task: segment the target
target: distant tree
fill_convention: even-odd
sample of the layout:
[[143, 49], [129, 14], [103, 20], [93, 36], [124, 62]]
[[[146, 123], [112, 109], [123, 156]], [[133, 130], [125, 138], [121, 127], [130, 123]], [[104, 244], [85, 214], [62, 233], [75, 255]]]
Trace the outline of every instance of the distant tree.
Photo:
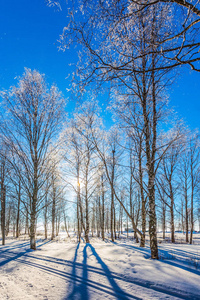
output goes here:
[[25, 191], [29, 199], [29, 204], [28, 209], [30, 216], [30, 249], [36, 249], [35, 232], [37, 215], [41, 208], [45, 193], [44, 188], [46, 180], [50, 175], [51, 168], [49, 164], [50, 155], [53, 150], [53, 147], [50, 148], [58, 128], [62, 121], [62, 114], [64, 110], [64, 102], [61, 94], [54, 85], [48, 89], [43, 76], [37, 71], [32, 71], [26, 68], [23, 75], [19, 80], [18, 86], [11, 87], [9, 91], [2, 93], [7, 106], [8, 118], [3, 129], [3, 133], [7, 146], [10, 150], [16, 156], [19, 165], [11, 163], [18, 172], [20, 164], [21, 171], [18, 173], [20, 177], [20, 183]]
[[111, 200], [111, 206], [110, 210], [111, 212], [110, 221], [111, 239], [114, 243], [114, 237], [116, 240], [116, 217], [115, 200], [115, 196], [114, 189], [116, 189], [117, 181], [117, 171], [120, 160], [122, 154], [122, 150], [119, 145], [120, 143], [120, 139], [121, 139], [119, 131], [117, 127], [112, 127], [108, 133], [107, 136], [107, 145], [108, 143], [107, 152], [107, 165], [109, 173], [110, 179]]
[[194, 202], [198, 187], [199, 187], [199, 182], [200, 162], [200, 147], [199, 134], [197, 133], [192, 133], [194, 134], [190, 136], [188, 153], [189, 161], [189, 170], [191, 181], [191, 195], [190, 200], [191, 198], [190, 221], [190, 243], [191, 245], [193, 241], [194, 221]]
[[0, 188], [1, 206], [1, 225], [2, 241], [2, 245], [5, 245], [6, 229], [6, 205], [7, 187], [7, 183], [9, 171], [8, 158], [8, 148], [3, 145], [2, 143], [0, 151]]
[[[66, 144], [68, 148], [64, 158], [68, 163], [69, 166], [68, 171], [70, 170], [71, 176], [71, 185], [75, 192], [77, 197], [77, 209], [76, 207], [77, 215], [78, 235], [80, 241], [81, 227], [84, 229], [86, 243], [89, 243], [90, 215], [90, 211], [91, 201], [93, 197], [97, 187], [96, 177], [96, 173], [98, 169], [98, 158], [95, 152], [95, 148], [93, 144], [92, 137], [92, 132], [97, 130], [100, 124], [98, 122], [98, 104], [94, 101], [87, 101], [80, 105], [75, 112], [69, 128], [67, 129], [67, 133], [65, 137], [67, 140]], [[73, 176], [76, 179], [73, 182]], [[70, 182], [70, 178], [66, 181]]]
[[[183, 146], [180, 142], [181, 141], [178, 141], [171, 146], [166, 154], [163, 158], [161, 165], [162, 172], [163, 172], [158, 179], [159, 187], [162, 191], [167, 197], [166, 203], [165, 201], [165, 197], [161, 197], [164, 202], [168, 207], [170, 211], [170, 221], [171, 239], [172, 243], [175, 243], [175, 221], [174, 212], [176, 195], [178, 191], [179, 185], [178, 179], [177, 176], [177, 171], [181, 156], [181, 150]], [[161, 192], [160, 195], [162, 194]]]

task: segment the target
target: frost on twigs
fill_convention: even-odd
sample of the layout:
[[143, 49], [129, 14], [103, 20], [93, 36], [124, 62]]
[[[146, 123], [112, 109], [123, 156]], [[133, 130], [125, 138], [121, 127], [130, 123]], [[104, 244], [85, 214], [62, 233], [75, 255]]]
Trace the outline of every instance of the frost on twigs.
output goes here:
[[49, 7], [53, 7], [60, 11], [62, 10], [61, 6], [60, 1], [48, 0], [46, 0], [46, 2]]

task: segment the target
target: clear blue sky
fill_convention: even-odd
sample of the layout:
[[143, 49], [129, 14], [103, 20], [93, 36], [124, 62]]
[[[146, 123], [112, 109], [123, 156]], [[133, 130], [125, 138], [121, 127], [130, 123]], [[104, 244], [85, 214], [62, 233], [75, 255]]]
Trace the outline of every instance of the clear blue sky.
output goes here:
[[[47, 7], [44, 0], [0, 0], [0, 90], [7, 89], [12, 85], [17, 84], [16, 76], [22, 75], [25, 67], [35, 69], [45, 74], [48, 83], [55, 82], [66, 97], [70, 97], [66, 90], [70, 82], [66, 77], [74, 71], [75, 65], [69, 66], [69, 64], [76, 64], [77, 56], [74, 50], [67, 50], [66, 52], [58, 51], [59, 42], [57, 42], [64, 26], [66, 25], [67, 5], [64, 6], [62, 11], [57, 11], [53, 8]], [[169, 93], [171, 102], [180, 115], [187, 123], [190, 127], [195, 128], [200, 126], [200, 73], [192, 72], [189, 69], [183, 68], [181, 76], [177, 78], [176, 82]], [[71, 109], [74, 105], [67, 106]]]
[[69, 85], [69, 79], [65, 79], [74, 69], [74, 67], [69, 67], [69, 63], [76, 63], [77, 57], [72, 51], [68, 52], [59, 51], [58, 48], [59, 45], [58, 40], [63, 28], [66, 24], [66, 17], [67, 11], [59, 11], [53, 8], [47, 7], [44, 0], [0, 0], [0, 7], [0, 89], [7, 89], [12, 85], [17, 83], [17, 79], [13, 79], [17, 76], [21, 76], [24, 71], [24, 67], [36, 69], [41, 73], [45, 73], [47, 82], [51, 84], [54, 82], [67, 98], [69, 96], [65, 90]]

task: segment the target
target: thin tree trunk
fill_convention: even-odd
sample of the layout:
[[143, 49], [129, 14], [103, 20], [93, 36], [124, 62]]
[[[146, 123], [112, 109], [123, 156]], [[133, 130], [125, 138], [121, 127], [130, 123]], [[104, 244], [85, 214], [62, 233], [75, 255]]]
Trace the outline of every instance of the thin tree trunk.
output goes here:
[[21, 182], [19, 179], [19, 184], [18, 197], [18, 201], [17, 212], [16, 227], [16, 238], [20, 237], [19, 236], [19, 225], [20, 215], [20, 211], [21, 195]]
[[105, 211], [105, 204], [104, 189], [103, 174], [101, 178], [102, 180], [101, 186], [102, 188], [101, 196], [102, 198], [102, 214], [101, 223], [102, 239], [104, 242], [105, 236], [104, 231], [104, 227]]
[[1, 185], [1, 224], [2, 240], [2, 245], [5, 245], [5, 215], [6, 199], [6, 192], [5, 187], [2, 183]]
[[52, 230], [51, 239], [52, 241], [55, 237], [55, 218], [56, 202], [56, 191], [54, 179], [53, 177], [52, 181], [53, 181], [52, 185], [53, 183], [53, 188], [52, 203]]
[[175, 233], [174, 218], [174, 197], [172, 187], [171, 181], [170, 183], [170, 199], [171, 203], [170, 208], [170, 214], [171, 218], [170, 222], [171, 226], [171, 242], [174, 243], [175, 243]]
[[162, 222], [163, 236], [163, 240], [165, 240], [165, 236], [166, 226], [166, 208], [164, 202], [163, 204], [163, 211]]
[[[66, 218], [65, 211], [63, 211], [64, 221], [65, 230], [68, 236], [69, 237], [70, 237], [69, 232], [67, 226], [67, 222]], [[79, 241], [80, 243], [80, 240]]]
[[11, 206], [9, 206], [8, 214], [6, 224], [6, 228], [5, 233], [6, 231], [6, 236], [8, 236], [9, 232], [10, 225], [11, 213]]
[[34, 250], [36, 250], [36, 245], [35, 232], [36, 216], [36, 204], [34, 200], [32, 203], [31, 217], [30, 220], [30, 248]]
[[193, 218], [194, 210], [193, 204], [194, 200], [194, 182], [193, 169], [191, 165], [191, 223], [190, 238], [190, 244], [192, 244], [193, 237], [194, 223], [194, 216]]
[[47, 228], [48, 218], [47, 213], [48, 215], [48, 203], [47, 194], [45, 197], [45, 201], [44, 216], [44, 225], [45, 235], [45, 239], [49, 238], [48, 237], [48, 229]]
[[[86, 167], [86, 171], [85, 192], [85, 208], [86, 218], [85, 235], [85, 239], [86, 243], [90, 243], [89, 238], [89, 211], [88, 194], [88, 175], [89, 161], [90, 159], [88, 155], [88, 159]], [[89, 153], [88, 154], [89, 156]]]
[[189, 229], [189, 225], [188, 218], [189, 218], [188, 213], [188, 202], [186, 198], [185, 200], [185, 219], [186, 233], [186, 243], [190, 242], [189, 241], [188, 233]]
[[6, 189], [4, 184], [5, 176], [5, 161], [3, 161], [1, 167], [1, 225], [2, 241], [2, 245], [5, 245], [5, 232], [6, 226], [5, 222], [6, 222], [5, 216], [6, 204]]

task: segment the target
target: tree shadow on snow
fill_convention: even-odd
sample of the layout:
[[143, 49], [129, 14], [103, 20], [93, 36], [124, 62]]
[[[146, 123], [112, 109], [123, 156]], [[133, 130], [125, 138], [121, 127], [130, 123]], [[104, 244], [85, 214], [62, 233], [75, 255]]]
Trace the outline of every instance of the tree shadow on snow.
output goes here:
[[[77, 256], [77, 252], [79, 248], [79, 243], [78, 245], [75, 254], [73, 262], [72, 272], [71, 274], [73, 278], [72, 284], [69, 285], [72, 290], [69, 295], [65, 298], [66, 300], [77, 299], [81, 299], [90, 300], [90, 294], [88, 288], [92, 288], [93, 292], [95, 289], [98, 295], [100, 293], [99, 297], [101, 297], [102, 293], [109, 295], [115, 296], [115, 299], [124, 299], [126, 300], [131, 299], [135, 299], [139, 300], [140, 298], [134, 296], [127, 293], [122, 290], [116, 282], [114, 278], [122, 280], [122, 277], [116, 275], [116, 273], [110, 271], [106, 264], [105, 264], [97, 253], [94, 247], [90, 244], [86, 244], [83, 250], [83, 262], [81, 265], [82, 273], [81, 282], [80, 280], [80, 276], [77, 275], [79, 269], [80, 271], [80, 263], [76, 263]], [[87, 249], [90, 249], [99, 264], [102, 266], [99, 268], [87, 265]], [[93, 280], [88, 279], [88, 274], [95, 276], [95, 274], [102, 275], [110, 284], [110, 286], [100, 283], [99, 277], [93, 277]]]
[[130, 299], [130, 297], [134, 299], [140, 299], [138, 298], [133, 296], [127, 293], [122, 290], [114, 279], [110, 270], [106, 264], [103, 261], [97, 253], [94, 247], [90, 244], [87, 245], [90, 247], [90, 248], [97, 261], [101, 266], [104, 272], [106, 277], [110, 284], [115, 295], [116, 299], [126, 299], [124, 300]]
[[[71, 299], [90, 299], [90, 292], [95, 292], [95, 296], [98, 295], [98, 299], [103, 299], [102, 295], [110, 296], [114, 296], [115, 299], [142, 299], [125, 292], [119, 286], [117, 281], [127, 284], [133, 284], [138, 287], [145, 288], [158, 292], [163, 293], [164, 296], [172, 296], [183, 299], [200, 299], [195, 295], [186, 295], [181, 291], [170, 291], [165, 287], [157, 285], [148, 281], [135, 278], [125, 278], [120, 274], [111, 271], [98, 254], [93, 246], [89, 244], [86, 244], [83, 250], [83, 262], [81, 263], [76, 262], [79, 248], [79, 243], [75, 249], [75, 253], [73, 261], [42, 255], [38, 254], [34, 257], [34, 251], [29, 249], [18, 253], [11, 251], [0, 251], [0, 258], [4, 260], [0, 262], [0, 267], [11, 261], [16, 260], [16, 262], [29, 266], [29, 267], [38, 269], [53, 276], [56, 276], [63, 279], [66, 283], [70, 282], [69, 288], [70, 288], [69, 294], [65, 297], [66, 300]], [[89, 249], [96, 259], [101, 268], [87, 265], [87, 252]], [[66, 267], [72, 267], [71, 272], [70, 273]], [[57, 268], [60, 267], [65, 267], [64, 270]], [[109, 284], [106, 284], [108, 280]], [[133, 292], [135, 288], [133, 287]]]
[[[0, 261], [0, 267], [5, 265], [10, 262], [14, 260], [16, 260], [23, 256], [25, 256], [32, 252], [36, 251], [29, 248], [28, 249], [24, 249], [24, 251], [16, 252], [12, 250], [16, 250], [24, 247], [28, 247], [30, 243], [25, 242], [25, 243], [11, 247], [8, 246], [4, 248], [5, 247], [1, 247], [0, 250], [0, 258], [4, 258], [4, 260]], [[37, 246], [37, 248], [39, 248], [45, 244], [46, 244], [52, 241], [51, 240], [47, 241], [46, 241]], [[41, 242], [41, 240], [40, 240], [35, 243], [37, 243]]]
[[77, 273], [76, 264], [77, 254], [79, 247], [79, 242], [75, 251], [75, 254], [73, 262], [72, 273], [71, 272], [73, 279], [71, 286], [72, 284], [72, 292], [67, 296], [66, 300], [75, 299], [89, 299], [88, 289], [87, 288], [87, 284], [84, 282], [88, 280], [87, 262], [87, 243], [85, 247], [84, 246], [83, 255], [83, 260], [82, 273], [82, 277], [84, 281], [80, 281], [82, 282], [76, 280]]

